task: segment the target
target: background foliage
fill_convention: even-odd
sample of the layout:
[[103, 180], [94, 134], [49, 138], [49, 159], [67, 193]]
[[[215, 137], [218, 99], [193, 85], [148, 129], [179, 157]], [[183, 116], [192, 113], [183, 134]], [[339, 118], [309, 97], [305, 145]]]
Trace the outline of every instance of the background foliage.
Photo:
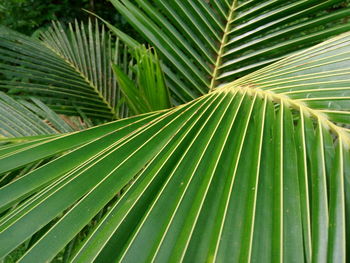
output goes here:
[[51, 25], [51, 20], [58, 20], [64, 23], [73, 22], [75, 18], [76, 20], [87, 22], [89, 14], [83, 11], [82, 8], [98, 14], [102, 17], [126, 32], [137, 37], [136, 32], [127, 24], [125, 19], [119, 14], [115, 10], [109, 1], [83, 0], [6, 0], [0, 2], [0, 24], [25, 34], [30, 35], [36, 32], [37, 30], [46, 28]]

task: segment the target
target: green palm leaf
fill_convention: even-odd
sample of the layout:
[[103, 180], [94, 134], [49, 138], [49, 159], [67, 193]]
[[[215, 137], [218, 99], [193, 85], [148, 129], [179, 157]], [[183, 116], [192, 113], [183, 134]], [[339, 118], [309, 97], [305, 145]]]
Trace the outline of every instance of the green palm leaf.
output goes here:
[[334, 5], [348, 5], [342, 0], [321, 1], [307, 0], [285, 1], [278, 0], [260, 1], [242, 1], [232, 0], [196, 1], [190, 0], [180, 1], [110, 0], [116, 8], [160, 53], [166, 65], [166, 72], [168, 84], [179, 102], [186, 102], [206, 93], [222, 84], [226, 83], [273, 62], [293, 52], [310, 46], [330, 37], [350, 30], [349, 24], [346, 19], [349, 15], [350, 11], [349, 7], [343, 7], [337, 11], [327, 12]]
[[0, 66], [3, 73], [11, 77], [10, 81], [1, 80], [0, 89], [10, 89], [13, 94], [18, 93], [23, 97], [23, 93], [36, 96], [46, 103], [50, 108], [63, 114], [76, 115], [82, 112], [89, 117], [104, 119], [118, 118], [118, 104], [121, 94], [111, 67], [112, 62], [122, 65], [128, 65], [129, 61], [122, 59], [119, 40], [113, 48], [111, 36], [102, 29], [96, 23], [94, 27], [90, 20], [87, 28], [82, 24], [69, 25], [69, 29], [64, 30], [60, 23], [54, 22], [52, 27], [41, 34], [41, 40], [30, 38], [2, 27], [0, 33], [0, 58], [3, 62]]
[[[349, 219], [350, 133], [344, 125], [349, 125], [350, 103], [349, 88], [350, 34], [346, 33], [316, 46], [290, 56], [213, 91], [189, 103], [170, 109], [146, 114], [110, 123], [79, 132], [46, 138], [28, 145], [12, 145], [0, 149], [0, 173], [5, 173], [63, 152], [62, 156], [30, 172], [0, 189], [0, 209], [3, 213], [0, 222], [0, 256], [5, 256], [40, 230], [38, 241], [30, 247], [20, 262], [44, 262], [52, 259], [94, 219], [95, 227], [86, 238], [80, 236], [80, 243], [69, 260], [73, 262], [145, 261], [176, 262], [182, 261], [195, 262], [213, 261], [222, 262], [345, 262], [348, 247], [349, 228], [345, 221]], [[116, 198], [116, 193], [123, 193], [121, 197]], [[100, 213], [105, 215], [101, 218], [95, 216]]]
[[[31, 100], [16, 100], [0, 91], [0, 110], [1, 114], [0, 121], [0, 145], [5, 145], [2, 149], [12, 148], [13, 144], [16, 143], [16, 147], [20, 148], [25, 147], [30, 147], [30, 145], [38, 143], [48, 138], [54, 138], [57, 133], [63, 133], [72, 132], [76, 129], [82, 129], [82, 125], [76, 125], [76, 121], [72, 118], [66, 117], [66, 121], [50, 109], [44, 104], [36, 98], [31, 98]], [[25, 166], [20, 170], [8, 172], [0, 175], [0, 187], [1, 187], [35, 169], [50, 159], [47, 160], [43, 159]]]

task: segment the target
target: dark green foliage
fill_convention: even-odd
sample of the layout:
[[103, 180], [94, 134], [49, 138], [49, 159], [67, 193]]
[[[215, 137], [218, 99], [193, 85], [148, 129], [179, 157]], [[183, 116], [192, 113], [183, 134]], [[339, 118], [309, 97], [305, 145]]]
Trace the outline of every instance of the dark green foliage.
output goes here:
[[0, 1], [0, 25], [4, 25], [12, 29], [28, 35], [30, 35], [43, 28], [49, 27], [51, 24], [51, 20], [59, 20], [63, 22], [71, 22], [75, 19], [87, 22], [87, 20], [90, 15], [82, 10], [85, 9], [98, 14], [113, 24], [118, 25], [118, 28], [122, 29], [132, 35], [135, 35], [135, 31], [129, 26], [123, 18], [119, 15], [108, 1], [100, 0], [6, 0], [4, 1]]

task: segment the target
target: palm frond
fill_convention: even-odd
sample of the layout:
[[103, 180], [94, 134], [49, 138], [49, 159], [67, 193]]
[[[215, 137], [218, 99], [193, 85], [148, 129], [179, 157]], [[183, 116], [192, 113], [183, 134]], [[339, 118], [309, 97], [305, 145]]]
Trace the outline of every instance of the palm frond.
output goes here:
[[[320, 1], [309, 0], [283, 1], [279, 0], [259, 1], [216, 0], [212, 1], [197, 1], [189, 0], [179, 1], [111, 0], [116, 9], [159, 51], [166, 65], [166, 74], [169, 87], [176, 96], [179, 102], [189, 101], [221, 85], [274, 62], [287, 55], [320, 42], [330, 37], [350, 30], [350, 26], [347, 22], [350, 12], [346, 2], [342, 0]], [[328, 12], [335, 5], [344, 6], [338, 10]]]
[[[39, 239], [26, 252], [20, 262], [37, 261], [42, 262], [51, 261], [101, 210], [106, 211], [104, 217], [96, 221], [96, 226], [76, 249], [70, 261], [74, 262], [109, 261], [113, 255], [118, 260], [135, 262], [156, 260], [161, 262], [174, 261], [202, 262], [206, 261], [229, 262], [304, 262], [345, 261], [349, 245], [349, 225], [344, 221], [349, 218], [350, 132], [343, 124], [349, 125], [350, 99], [348, 95], [350, 78], [346, 72], [350, 64], [350, 32], [301, 52], [293, 55], [224, 86], [187, 104], [171, 109], [141, 115], [70, 134], [45, 139], [29, 146], [16, 144], [0, 149], [0, 173], [5, 173], [39, 160], [63, 153], [60, 157], [30, 172], [0, 189], [0, 209], [3, 213], [0, 222], [0, 258], [5, 256], [38, 231], [42, 231]], [[219, 11], [221, 1], [214, 1]], [[121, 191], [123, 195], [116, 199], [116, 193]]]
[[30, 38], [2, 27], [0, 33], [0, 67], [3, 73], [9, 76], [11, 80], [1, 80], [0, 89], [11, 89], [12, 95], [27, 96], [37, 96], [52, 109], [58, 112], [69, 115], [77, 115], [78, 110], [90, 117], [105, 119], [117, 118], [117, 105], [121, 95], [111, 68], [112, 61], [121, 65], [125, 61], [121, 59], [122, 53], [119, 43], [115, 44], [110, 35], [104, 29], [89, 21], [88, 27], [76, 22], [65, 30], [59, 22], [53, 22], [53, 26], [47, 31], [42, 33], [41, 40]]

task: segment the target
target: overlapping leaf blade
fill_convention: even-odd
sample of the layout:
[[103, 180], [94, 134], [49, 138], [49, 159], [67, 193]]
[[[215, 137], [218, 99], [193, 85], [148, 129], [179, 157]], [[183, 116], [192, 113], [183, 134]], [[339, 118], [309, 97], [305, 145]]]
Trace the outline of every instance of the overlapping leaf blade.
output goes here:
[[56, 114], [39, 101], [33, 98], [33, 103], [25, 101], [18, 102], [2, 92], [0, 92], [0, 109], [1, 113], [0, 122], [0, 136], [8, 138], [11, 137], [18, 137], [53, 134], [58, 133], [70, 132], [74, 131], [71, 127]]

